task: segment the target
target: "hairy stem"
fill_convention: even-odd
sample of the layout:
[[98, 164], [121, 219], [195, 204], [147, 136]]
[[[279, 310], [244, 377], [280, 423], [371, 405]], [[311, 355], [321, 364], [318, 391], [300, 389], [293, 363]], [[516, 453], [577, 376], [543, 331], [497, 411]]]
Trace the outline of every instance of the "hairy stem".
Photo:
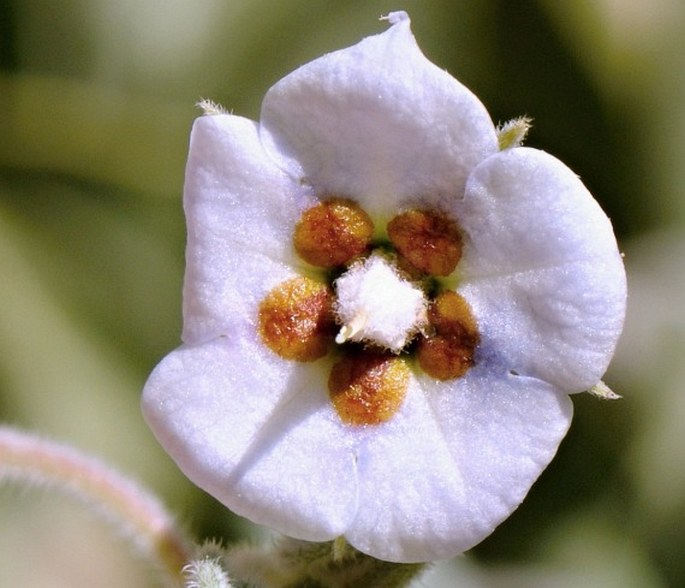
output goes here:
[[96, 459], [86, 456], [72, 448], [35, 437], [8, 427], [0, 427], [0, 483], [12, 481], [30, 485], [47, 486], [76, 497], [91, 507], [132, 541], [140, 555], [159, 569], [167, 586], [179, 586], [183, 583], [182, 569], [192, 556], [192, 543], [179, 528], [158, 499], [129, 479], [112, 470]]

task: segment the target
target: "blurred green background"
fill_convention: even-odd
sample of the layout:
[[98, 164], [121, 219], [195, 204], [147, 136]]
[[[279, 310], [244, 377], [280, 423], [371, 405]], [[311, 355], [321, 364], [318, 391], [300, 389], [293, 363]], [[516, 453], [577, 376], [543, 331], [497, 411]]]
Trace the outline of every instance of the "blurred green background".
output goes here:
[[[627, 327], [606, 382], [626, 398], [613, 404], [576, 396], [576, 419], [557, 456], [516, 513], [466, 557], [435, 567], [421, 586], [515, 587], [534, 586], [685, 587], [685, 360], [685, 4], [680, 0], [489, 0], [321, 1], [289, 0], [0, 0], [0, 421], [63, 440], [102, 457], [158, 492], [197, 537], [218, 536], [228, 541], [260, 535], [187, 482], [158, 447], [139, 415], [139, 393], [154, 363], [179, 343], [184, 234], [181, 198], [188, 133], [199, 97], [211, 98], [236, 113], [257, 119], [262, 95], [272, 83], [302, 63], [386, 28], [376, 17], [399, 7], [410, 11], [415, 35], [427, 56], [469, 86], [484, 101], [496, 123], [527, 113], [535, 119], [528, 143], [557, 155], [580, 175], [613, 220], [629, 273], [630, 300]], [[70, 502], [44, 493], [0, 488], [0, 585], [33, 587], [154, 586], [153, 577], [109, 530]]]

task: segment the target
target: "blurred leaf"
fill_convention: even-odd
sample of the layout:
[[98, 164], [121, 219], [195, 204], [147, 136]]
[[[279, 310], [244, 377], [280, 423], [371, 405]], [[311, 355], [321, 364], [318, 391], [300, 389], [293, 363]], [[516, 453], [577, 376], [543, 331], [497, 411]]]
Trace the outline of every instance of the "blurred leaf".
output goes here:
[[32, 241], [9, 221], [4, 211], [0, 211], [0, 271], [5, 278], [0, 283], [0, 377], [5, 407], [10, 409], [12, 417], [2, 419], [35, 429], [98, 454], [127, 471], [152, 474], [151, 467], [155, 472], [155, 478], [166, 479], [177, 475], [171, 463], [151, 441], [151, 436], [140, 415], [137, 399], [142, 382], [114, 347], [105, 344], [86, 329], [57, 302], [31, 262], [31, 248], [25, 246]]
[[188, 133], [192, 119], [196, 114], [191, 103], [182, 108], [130, 95], [98, 85], [56, 78], [0, 74], [0, 137], [0, 167], [33, 170], [47, 170], [93, 182], [112, 185], [137, 193], [179, 198], [182, 187]]
[[104, 345], [114, 349], [144, 372], [165, 350], [179, 343], [184, 228], [180, 201], [145, 199], [98, 186], [74, 182], [65, 177], [48, 174], [25, 174], [13, 173], [0, 178], [0, 186], [6, 187], [0, 205], [14, 226], [22, 230], [23, 252], [32, 269], [68, 313]]

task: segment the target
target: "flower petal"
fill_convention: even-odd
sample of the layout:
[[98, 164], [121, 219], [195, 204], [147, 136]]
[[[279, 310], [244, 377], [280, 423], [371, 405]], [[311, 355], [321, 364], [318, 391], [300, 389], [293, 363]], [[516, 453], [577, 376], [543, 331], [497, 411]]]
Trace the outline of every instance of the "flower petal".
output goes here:
[[456, 204], [456, 213], [466, 237], [463, 260], [460, 267], [462, 283], [459, 289], [472, 306], [481, 334], [481, 354], [519, 374], [544, 379], [569, 393], [582, 391], [597, 383], [607, 367], [623, 325], [626, 299], [625, 272], [609, 220], [574, 173], [554, 157], [536, 149], [518, 148], [505, 151], [489, 158], [476, 168], [469, 179], [464, 200]]
[[538, 380], [495, 375], [488, 369], [474, 368], [465, 378], [451, 385], [425, 378], [414, 385], [402, 411], [360, 450], [359, 472], [360, 486], [358, 514], [346, 536], [353, 546], [378, 558], [401, 562], [426, 561], [446, 558], [470, 548], [482, 540], [519, 505], [533, 483], [552, 458], [571, 421], [572, 405], [566, 395], [557, 393], [551, 386]]
[[[329, 363], [299, 364], [278, 359], [245, 332], [235, 337], [218, 339], [198, 346], [180, 348], [165, 358], [154, 371], [144, 388], [143, 409], [146, 419], [159, 441], [190, 479], [238, 514], [292, 536], [313, 541], [331, 540], [345, 531], [356, 509], [357, 482], [352, 451], [341, 442], [341, 426], [321, 385], [330, 369]], [[245, 369], [246, 357], [250, 362], [250, 369]]]
[[241, 318], [247, 320], [250, 312], [273, 286], [294, 274], [289, 268], [296, 264], [292, 246], [293, 229], [301, 213], [312, 201], [303, 190], [280, 171], [262, 149], [256, 123], [240, 117], [223, 115], [202, 117], [196, 120], [192, 131], [184, 194], [184, 203], [188, 227], [187, 264], [184, 292], [184, 342], [193, 344], [229, 333], [229, 323]]
[[320, 193], [331, 193], [357, 199], [370, 215], [386, 217], [404, 205], [438, 206], [462, 192], [468, 174], [477, 163], [497, 150], [495, 128], [482, 103], [466, 88], [444, 71], [428, 61], [420, 51], [410, 30], [409, 20], [404, 13], [393, 13], [390, 19], [394, 24], [384, 33], [364, 39], [355, 46], [329, 54], [303, 66], [274, 85], [264, 99], [261, 118], [263, 141], [276, 160], [295, 177], [307, 181]]

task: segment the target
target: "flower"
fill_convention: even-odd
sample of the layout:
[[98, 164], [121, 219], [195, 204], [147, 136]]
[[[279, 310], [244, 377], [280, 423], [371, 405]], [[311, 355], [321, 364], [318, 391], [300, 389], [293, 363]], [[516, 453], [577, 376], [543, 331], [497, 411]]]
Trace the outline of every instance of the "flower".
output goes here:
[[621, 330], [625, 308], [625, 274], [610, 222], [578, 178], [557, 159], [539, 150], [499, 143], [497, 132], [483, 105], [468, 89], [423, 57], [411, 33], [406, 13], [390, 13], [388, 31], [308, 63], [274, 85], [264, 98], [260, 123], [230, 115], [203, 116], [193, 126], [185, 189], [188, 236], [182, 346], [161, 361], [144, 387], [143, 412], [158, 439], [189, 478], [240, 515], [294, 537], [320, 542], [343, 535], [355, 548], [378, 558], [402, 563], [447, 558], [478, 543], [515, 509], [554, 454], [572, 419], [570, 394], [586, 390], [601, 381]]

